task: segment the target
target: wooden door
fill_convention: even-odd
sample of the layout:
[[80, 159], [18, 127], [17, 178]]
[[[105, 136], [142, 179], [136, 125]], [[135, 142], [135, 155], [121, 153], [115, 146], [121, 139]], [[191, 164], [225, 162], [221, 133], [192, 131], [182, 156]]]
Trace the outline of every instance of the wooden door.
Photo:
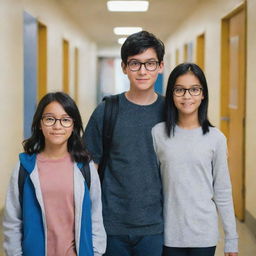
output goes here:
[[37, 97], [38, 101], [46, 94], [47, 90], [47, 27], [43, 24], [39, 22], [38, 23], [38, 84]]
[[198, 36], [197, 39], [196, 57], [196, 61], [197, 65], [199, 65], [202, 70], [204, 70], [204, 66], [205, 52], [205, 38], [204, 34], [202, 34]]
[[[226, 49], [226, 54], [223, 53], [222, 58], [226, 58], [226, 60], [222, 60], [222, 69], [224, 79], [222, 79], [222, 117], [221, 126], [228, 139], [228, 152], [229, 166], [233, 190], [233, 196], [236, 216], [240, 220], [244, 220], [245, 199], [244, 190], [244, 153], [245, 109], [245, 31], [245, 13], [244, 8], [240, 8], [239, 11], [233, 14], [223, 21], [224, 31], [227, 32], [221, 35], [226, 37], [226, 47], [222, 45], [224, 52]], [[223, 66], [226, 63], [226, 67]]]
[[69, 92], [69, 43], [68, 41], [63, 39], [63, 92], [64, 92], [68, 94]]

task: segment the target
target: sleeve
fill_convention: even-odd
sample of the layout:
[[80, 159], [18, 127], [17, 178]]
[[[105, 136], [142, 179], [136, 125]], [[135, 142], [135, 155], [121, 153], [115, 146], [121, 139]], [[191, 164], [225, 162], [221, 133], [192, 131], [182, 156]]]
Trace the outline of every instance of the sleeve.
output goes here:
[[153, 127], [151, 131], [152, 139], [153, 143], [153, 147], [156, 155], [158, 165], [160, 165], [160, 162], [158, 157], [157, 146], [156, 130], [156, 128]]
[[217, 208], [221, 218], [224, 230], [225, 236], [225, 243], [224, 250], [227, 254], [227, 252], [238, 252], [238, 235], [236, 231], [236, 223], [234, 211], [232, 193], [232, 189], [228, 167], [227, 156], [227, 150], [226, 139], [223, 134], [216, 146], [214, 154], [213, 165], [213, 178], [214, 198]]
[[90, 164], [91, 180], [90, 192], [91, 202], [92, 224], [92, 234], [93, 242], [94, 256], [100, 256], [105, 253], [106, 247], [106, 233], [104, 227], [102, 213], [101, 189], [98, 173], [95, 167], [93, 162], [91, 160]]
[[100, 163], [103, 151], [102, 138], [103, 122], [104, 112], [104, 108], [105, 104], [103, 101], [95, 110], [91, 116], [85, 129], [85, 131], [83, 135], [83, 141], [87, 150], [90, 154], [91, 155], [93, 160], [96, 164]]
[[19, 173], [19, 169], [20, 163], [18, 163], [15, 168], [12, 175], [7, 192], [3, 222], [3, 230], [4, 240], [3, 245], [5, 252], [7, 256], [17, 256], [22, 255], [22, 248], [21, 244], [22, 236], [22, 224], [21, 209], [19, 200], [18, 177]]

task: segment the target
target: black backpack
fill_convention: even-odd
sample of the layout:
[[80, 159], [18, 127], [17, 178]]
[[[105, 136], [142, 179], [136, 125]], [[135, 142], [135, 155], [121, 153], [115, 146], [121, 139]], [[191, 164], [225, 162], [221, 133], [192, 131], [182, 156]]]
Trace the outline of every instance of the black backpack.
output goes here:
[[103, 155], [101, 161], [98, 168], [98, 171], [101, 183], [103, 182], [104, 175], [104, 171], [106, 166], [110, 151], [113, 134], [113, 133], [117, 118], [119, 109], [119, 95], [111, 95], [113, 96], [109, 96], [102, 98], [105, 102], [104, 116], [103, 121], [103, 137], [102, 135]]
[[[28, 175], [27, 171], [25, 169], [22, 164], [20, 164], [18, 180], [19, 196], [19, 201], [21, 206], [22, 206], [23, 194], [24, 184], [26, 179]], [[90, 191], [91, 177], [89, 163], [85, 163], [82, 168], [79, 168], [86, 182], [88, 188]]]

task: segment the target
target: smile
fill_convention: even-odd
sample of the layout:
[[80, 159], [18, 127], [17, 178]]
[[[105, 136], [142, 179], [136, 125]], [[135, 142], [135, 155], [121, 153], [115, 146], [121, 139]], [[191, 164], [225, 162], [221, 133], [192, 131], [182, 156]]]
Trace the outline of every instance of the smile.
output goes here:
[[193, 105], [195, 103], [181, 103], [182, 105], [186, 107], [189, 106]]
[[141, 78], [142, 79], [135, 79], [140, 82], [145, 82], [149, 80], [150, 79], [143, 78], [145, 79]]

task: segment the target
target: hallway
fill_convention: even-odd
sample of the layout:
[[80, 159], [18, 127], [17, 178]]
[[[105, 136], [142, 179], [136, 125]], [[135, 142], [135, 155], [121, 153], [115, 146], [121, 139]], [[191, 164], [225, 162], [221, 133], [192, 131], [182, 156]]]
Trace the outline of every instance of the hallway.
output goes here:
[[[122, 35], [114, 34], [114, 26], [138, 26], [159, 36], [165, 45], [164, 70], [159, 81], [160, 93], [164, 94], [169, 74], [176, 65], [183, 62], [195, 62], [205, 71], [209, 90], [209, 118], [212, 124], [221, 130], [226, 135], [229, 146], [229, 166], [234, 193], [236, 216], [244, 223], [238, 222], [238, 231], [240, 239], [240, 256], [256, 256], [256, 170], [255, 166], [256, 138], [256, 88], [255, 84], [256, 78], [255, 66], [256, 52], [256, 0], [184, 0], [180, 1], [160, 0], [150, 0], [149, 11], [144, 13], [108, 12], [106, 5], [107, 0], [0, 0], [0, 114], [1, 118], [0, 135], [0, 150], [1, 154], [0, 169], [0, 220], [4, 204], [7, 188], [12, 170], [18, 158], [18, 153], [22, 151], [22, 141], [29, 136], [31, 123], [36, 104], [45, 92], [58, 91], [66, 91], [77, 103], [85, 126], [91, 114], [103, 96], [127, 90], [127, 81], [121, 69], [120, 46], [118, 42]], [[220, 242], [217, 248], [216, 256], [223, 256], [223, 242]], [[3, 256], [2, 247], [2, 228], [0, 225], [0, 256]]]

